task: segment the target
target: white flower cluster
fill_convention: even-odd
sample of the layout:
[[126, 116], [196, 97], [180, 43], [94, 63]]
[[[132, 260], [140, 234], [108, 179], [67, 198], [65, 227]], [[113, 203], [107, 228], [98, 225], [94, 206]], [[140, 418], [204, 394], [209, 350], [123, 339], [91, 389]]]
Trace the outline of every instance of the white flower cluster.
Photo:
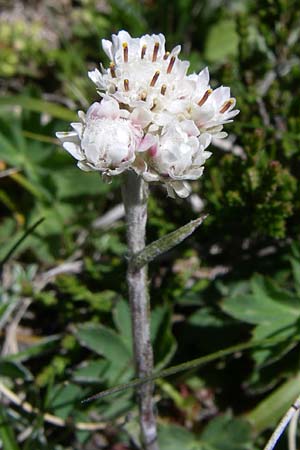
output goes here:
[[165, 39], [163, 35], [146, 35], [139, 38], [133, 38], [125, 31], [112, 36], [112, 41], [102, 40], [103, 49], [111, 61], [108, 69], [103, 68], [89, 72], [89, 76], [95, 84], [102, 99], [91, 106], [85, 115], [81, 110], [78, 114], [80, 122], [72, 123], [73, 132], [58, 132], [57, 136], [66, 150], [78, 161], [78, 166], [84, 170], [96, 170], [107, 176], [117, 175], [128, 169], [133, 169], [147, 181], [160, 181], [166, 185], [170, 196], [174, 196], [174, 192], [181, 197], [188, 197], [190, 190], [187, 181], [197, 179], [202, 175], [204, 163], [211, 154], [207, 149], [213, 136], [220, 138], [226, 137], [226, 133], [222, 131], [223, 125], [231, 121], [240, 112], [234, 109], [236, 101], [230, 95], [230, 88], [222, 86], [214, 90], [209, 86], [209, 73], [207, 68], [196, 74], [187, 75], [189, 63], [178, 58], [181, 46], [177, 46], [170, 52], [165, 52]]

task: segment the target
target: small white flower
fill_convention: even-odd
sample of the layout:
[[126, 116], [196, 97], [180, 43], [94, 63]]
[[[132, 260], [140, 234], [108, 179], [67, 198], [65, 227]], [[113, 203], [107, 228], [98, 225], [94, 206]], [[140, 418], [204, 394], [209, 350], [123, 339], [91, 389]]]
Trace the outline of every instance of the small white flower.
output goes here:
[[151, 110], [164, 108], [164, 103], [168, 97], [172, 98], [176, 96], [176, 84], [185, 77], [189, 65], [189, 61], [182, 61], [177, 58], [180, 51], [180, 46], [176, 46], [171, 52], [165, 52], [165, 39], [162, 34], [156, 35], [146, 35], [139, 38], [132, 38], [126, 31], [121, 31], [116, 35], [112, 35], [112, 42], [106, 40], [102, 40], [102, 46], [111, 61], [109, 69], [105, 69], [101, 66], [101, 72], [97, 69], [88, 73], [92, 80], [100, 90], [109, 93], [120, 102], [125, 104], [132, 108], [139, 106], [141, 103]]
[[171, 123], [165, 127], [164, 132], [156, 144], [152, 146], [148, 151], [147, 169], [143, 173], [144, 180], [150, 181], [162, 181], [167, 187], [170, 195], [174, 190], [180, 197], [185, 197], [190, 193], [186, 180], [196, 180], [203, 174], [205, 160], [210, 157], [211, 152], [205, 150], [209, 145], [211, 141], [211, 135], [205, 133], [199, 136], [199, 131], [192, 120], [183, 120], [185, 121]]
[[173, 120], [174, 114], [180, 119], [189, 119], [193, 120], [199, 131], [208, 133], [218, 138], [223, 138], [227, 136], [227, 133], [221, 131], [224, 124], [231, 122], [233, 118], [239, 113], [239, 110], [234, 110], [236, 99], [230, 96], [230, 88], [222, 86], [214, 90], [209, 86], [209, 70], [206, 68], [198, 74], [194, 74], [187, 76], [179, 82], [176, 89], [177, 97], [170, 99], [166, 99], [165, 106], [165, 110], [156, 112], [153, 121], [159, 125], [165, 125]]
[[127, 105], [129, 110], [142, 105], [152, 113], [152, 131], [156, 131], [159, 127], [173, 121], [175, 115], [177, 120], [193, 119], [201, 132], [208, 132], [219, 138], [226, 137], [227, 134], [221, 131], [225, 123], [231, 122], [233, 117], [240, 112], [234, 108], [236, 102], [234, 98], [230, 97], [230, 89], [222, 86], [213, 91], [209, 84], [209, 72], [207, 67], [198, 74], [185, 75], [189, 66], [189, 61], [181, 61], [178, 57], [180, 50], [180, 46], [176, 46], [171, 52], [165, 52], [165, 39], [163, 35], [146, 35], [139, 38], [133, 38], [125, 31], [121, 31], [116, 35], [112, 35], [112, 42], [102, 39], [102, 47], [111, 61], [109, 69], [101, 68], [101, 72], [96, 69], [88, 74], [101, 92], [108, 93], [121, 103]]
[[82, 112], [79, 113], [80, 122], [71, 124], [74, 131], [68, 132], [59, 132], [55, 134], [61, 141], [63, 146], [74, 158], [78, 160], [78, 167], [87, 171], [94, 170], [99, 171], [108, 176], [117, 175], [129, 168], [135, 159], [136, 153], [139, 146], [145, 147], [144, 140], [143, 126], [148, 123], [149, 118], [147, 112], [142, 110], [136, 110], [131, 115], [128, 111], [120, 109], [117, 100], [108, 97], [104, 97], [101, 103], [94, 103], [88, 110], [86, 115]]

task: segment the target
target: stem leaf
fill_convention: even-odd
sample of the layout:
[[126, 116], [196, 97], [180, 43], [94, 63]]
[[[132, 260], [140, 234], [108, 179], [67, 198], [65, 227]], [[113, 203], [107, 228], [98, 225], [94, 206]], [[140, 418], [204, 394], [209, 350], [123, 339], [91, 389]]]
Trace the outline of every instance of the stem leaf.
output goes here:
[[203, 221], [207, 216], [201, 216], [201, 217], [191, 221], [185, 225], [170, 233], [153, 242], [144, 248], [144, 249], [133, 256], [131, 261], [133, 266], [135, 270], [138, 270], [149, 263], [162, 254], [173, 248], [184, 240], [189, 236], [201, 225]]

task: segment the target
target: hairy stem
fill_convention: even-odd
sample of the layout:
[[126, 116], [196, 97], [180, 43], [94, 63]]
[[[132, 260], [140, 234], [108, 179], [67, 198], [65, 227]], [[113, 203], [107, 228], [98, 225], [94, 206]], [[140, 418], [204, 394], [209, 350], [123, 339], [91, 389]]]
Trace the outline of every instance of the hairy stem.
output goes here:
[[[126, 213], [127, 231], [127, 238], [129, 254], [130, 259], [128, 265], [127, 276], [132, 322], [132, 327], [136, 373], [137, 377], [142, 378], [151, 374], [153, 370], [153, 354], [150, 339], [150, 310], [147, 280], [147, 265], [137, 269], [131, 259], [131, 257], [145, 248], [145, 238], [147, 218], [147, 207], [148, 191], [147, 186], [141, 178], [137, 176], [134, 172], [129, 171], [125, 174], [122, 189], [123, 199]], [[145, 450], [158, 450], [156, 421], [154, 413], [153, 395], [153, 383], [149, 383], [140, 387], [138, 391], [138, 397], [141, 431], [142, 439]]]

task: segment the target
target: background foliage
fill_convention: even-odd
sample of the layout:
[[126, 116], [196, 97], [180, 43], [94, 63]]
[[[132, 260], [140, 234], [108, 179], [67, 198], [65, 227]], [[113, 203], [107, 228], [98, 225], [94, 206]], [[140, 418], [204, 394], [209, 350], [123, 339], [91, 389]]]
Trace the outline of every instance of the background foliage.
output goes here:
[[[245, 1], [137, 0], [25, 1], [1, 0], [0, 5], [0, 243], [1, 276], [0, 329], [2, 346], [0, 362], [0, 444], [4, 450], [33, 449], [39, 450], [96, 449], [126, 450], [138, 448], [137, 414], [133, 392], [129, 390], [88, 405], [81, 405], [80, 400], [100, 390], [133, 378], [130, 324], [125, 281], [126, 259], [125, 231], [118, 179], [109, 185], [102, 182], [97, 174], [79, 172], [71, 157], [56, 144], [55, 131], [66, 129], [79, 109], [84, 109], [98, 97], [86, 71], [107, 60], [100, 47], [100, 40], [123, 28], [134, 34], [164, 32], [169, 47], [182, 42], [184, 56], [191, 61], [191, 71], [197, 71], [209, 64], [213, 87], [219, 82], [231, 86], [241, 112], [234, 124], [229, 126], [230, 138], [224, 143], [216, 142], [203, 177], [193, 185], [194, 195], [188, 200], [170, 200], [159, 187], [153, 187], [150, 202], [148, 236], [149, 242], [195, 218], [202, 210], [210, 214], [195, 235], [151, 266], [152, 334], [157, 369], [198, 357], [241, 343], [269, 339], [268, 343], [218, 359], [199, 368], [156, 381], [161, 450], [253, 450], [261, 448], [275, 423], [299, 393], [300, 253], [299, 239], [300, 225], [300, 101], [300, 13], [298, 0], [275, 0]], [[7, 253], [29, 227], [42, 217], [43, 221], [16, 248], [12, 254]]]

